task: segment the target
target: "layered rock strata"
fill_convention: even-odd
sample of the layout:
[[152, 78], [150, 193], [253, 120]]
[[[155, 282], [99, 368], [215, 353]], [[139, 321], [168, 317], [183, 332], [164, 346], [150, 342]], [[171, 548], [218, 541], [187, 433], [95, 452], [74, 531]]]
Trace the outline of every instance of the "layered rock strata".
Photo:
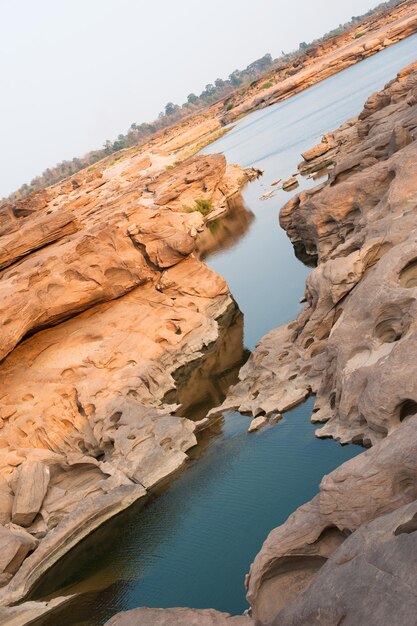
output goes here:
[[[235, 323], [235, 304], [223, 279], [205, 266], [194, 252], [196, 240], [206, 223], [227, 213], [228, 201], [255, 172], [228, 165], [222, 155], [192, 157], [174, 165], [169, 136], [147, 150], [128, 150], [113, 162], [109, 158], [86, 171], [15, 204], [0, 206], [0, 535], [0, 606], [6, 606], [23, 598], [46, 569], [99, 524], [142, 497], [187, 461], [187, 451], [197, 443], [196, 432], [203, 425], [177, 415], [177, 404], [167, 405], [168, 393], [175, 404], [176, 372], [192, 362], [201, 361], [221, 339], [223, 326]], [[203, 123], [175, 145], [177, 161], [186, 155], [212, 128]]]

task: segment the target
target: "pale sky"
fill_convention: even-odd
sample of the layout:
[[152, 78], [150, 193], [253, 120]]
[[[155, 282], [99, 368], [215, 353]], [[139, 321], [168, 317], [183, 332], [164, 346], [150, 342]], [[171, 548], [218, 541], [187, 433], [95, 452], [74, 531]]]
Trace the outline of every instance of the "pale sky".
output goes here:
[[217, 77], [226, 78], [236, 68], [241, 69], [267, 52], [276, 57], [297, 47], [300, 41], [310, 41], [355, 16], [377, 5], [379, 0], [208, 0], [204, 2], [197, 0], [0, 0], [0, 198], [59, 161], [83, 155], [91, 149], [100, 148], [106, 139], [114, 140], [120, 132], [126, 132], [131, 123], [153, 120], [169, 100], [182, 104], [190, 92], [200, 93], [207, 83], [212, 83]]

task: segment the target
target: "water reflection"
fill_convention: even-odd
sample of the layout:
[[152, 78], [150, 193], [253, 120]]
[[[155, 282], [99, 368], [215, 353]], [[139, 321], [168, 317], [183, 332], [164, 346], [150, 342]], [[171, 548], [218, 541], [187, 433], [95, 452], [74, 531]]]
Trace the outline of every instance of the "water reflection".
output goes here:
[[204, 231], [198, 235], [196, 246], [196, 252], [201, 260], [205, 260], [207, 257], [219, 252], [224, 251], [237, 244], [240, 240], [247, 232], [255, 216], [245, 205], [242, 194], [237, 194], [229, 199], [228, 204], [228, 212], [223, 216], [208, 223]]
[[221, 322], [221, 329], [219, 338], [217, 342], [208, 347], [208, 351], [203, 358], [184, 367], [176, 372], [175, 377], [178, 389], [165, 399], [182, 404], [177, 413], [196, 421], [204, 418], [212, 408], [220, 405], [223, 401], [230, 386], [237, 382], [240, 368], [248, 357], [248, 352], [243, 349], [243, 315], [237, 308], [228, 312]]

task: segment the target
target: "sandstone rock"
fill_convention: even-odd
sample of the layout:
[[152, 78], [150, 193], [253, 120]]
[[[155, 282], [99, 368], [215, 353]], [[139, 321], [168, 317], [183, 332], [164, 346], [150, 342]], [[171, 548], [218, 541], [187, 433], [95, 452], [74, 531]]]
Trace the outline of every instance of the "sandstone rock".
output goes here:
[[272, 622], [273, 626], [294, 626], [298, 624], [307, 624], [325, 626], [332, 626], [342, 621], [347, 625], [368, 624], [372, 626], [383, 624], [401, 624], [405, 626], [414, 626], [417, 609], [416, 590], [416, 562], [414, 558], [417, 538], [417, 504], [414, 502], [362, 526], [345, 541], [329, 558], [310, 585], [295, 601], [284, 608]]
[[25, 626], [32, 623], [45, 616], [49, 618], [51, 614], [55, 612], [61, 607], [70, 601], [74, 596], [65, 596], [46, 601], [41, 601], [37, 602], [33, 601], [29, 601], [13, 607], [4, 608], [0, 608], [0, 625], [5, 626]]
[[254, 623], [249, 617], [243, 616], [237, 616], [233, 617], [229, 614], [216, 611], [212, 609], [201, 610], [197, 609], [176, 608], [170, 609], [161, 609], [139, 608], [116, 615], [107, 622], [106, 626], [197, 626], [249, 626]]
[[[366, 116], [361, 115], [355, 124], [349, 123], [333, 133], [336, 164], [328, 182], [295, 196], [281, 211], [280, 222], [290, 236], [298, 256], [316, 266], [307, 279], [305, 308], [296, 321], [270, 333], [263, 339], [241, 372], [239, 385], [230, 392], [221, 410], [236, 408], [254, 415], [286, 410], [312, 392], [316, 394], [314, 421], [327, 423], [317, 434], [324, 437], [332, 436], [344, 443], [353, 441], [371, 445], [393, 431], [412, 410], [417, 397], [412, 381], [405, 372], [411, 368], [410, 357], [415, 328], [414, 277], [415, 224], [417, 145], [411, 130], [417, 122], [417, 106], [408, 104], [408, 96], [417, 83], [417, 66], [413, 63], [382, 91], [383, 96], [369, 99]], [[365, 122], [367, 127], [366, 134], [355, 133]]]
[[36, 548], [38, 542], [28, 533], [22, 529], [12, 526], [9, 528], [0, 525], [0, 586], [4, 585], [18, 570], [28, 553], [32, 551]]
[[333, 147], [332, 144], [326, 141], [321, 141], [323, 142], [310, 149], [306, 151], [301, 155], [305, 161], [311, 161], [325, 154]]
[[144, 246], [151, 262], [161, 269], [170, 267], [178, 263], [194, 251], [195, 242], [193, 237], [183, 231], [177, 230], [171, 227], [166, 227], [159, 225], [154, 222], [141, 223], [138, 234], [133, 235], [133, 240]]
[[196, 157], [181, 164], [173, 171], [168, 171], [160, 175], [156, 181], [147, 185], [147, 189], [154, 193], [155, 204], [159, 206], [168, 206], [172, 209], [183, 211], [193, 207], [196, 199], [210, 199], [218, 187], [226, 171], [226, 161], [224, 155], [216, 154], [209, 159], [202, 157]]
[[39, 461], [25, 461], [19, 468], [19, 472], [15, 494], [13, 503], [12, 518], [13, 523], [26, 527], [31, 524], [40, 510], [49, 485], [50, 475], [49, 468]]
[[[0, 563], [1, 584], [0, 607], [20, 601], [47, 569], [93, 529], [146, 494], [188, 461], [187, 451], [196, 445], [195, 422], [173, 414], [178, 407], [176, 372], [194, 363], [195, 377], [202, 362], [224, 344], [228, 325], [233, 323], [236, 308], [225, 282], [193, 255], [197, 233], [204, 228], [205, 218], [199, 211], [188, 211], [197, 199], [205, 198], [217, 218], [228, 213], [228, 200], [253, 174], [235, 166], [227, 166], [223, 155], [196, 156], [166, 171], [172, 157], [157, 145], [127, 150], [116, 163], [105, 159], [90, 170], [16, 203], [0, 206], [0, 405], [0, 522], [7, 525], [11, 520], [27, 528], [1, 526], [3, 542], [9, 546]], [[216, 361], [213, 355], [206, 368], [208, 380]], [[197, 143], [203, 129], [189, 134]], [[177, 160], [189, 149], [186, 139]], [[170, 394], [172, 406], [165, 400]]]
[[13, 496], [10, 487], [4, 477], [0, 477], [0, 524], [4, 525], [11, 521], [13, 502]]
[[268, 424], [268, 417], [264, 415], [254, 418], [251, 422], [248, 431], [250, 433], [255, 432], [261, 429]]
[[[329, 152], [336, 163], [328, 182], [296, 196], [281, 211], [280, 219], [299, 255], [317, 265], [306, 280], [306, 306], [295, 322], [271, 332], [260, 342], [239, 376], [240, 380], [221, 407], [273, 414], [312, 392], [317, 396], [312, 421], [325, 423], [316, 435], [367, 444], [371, 449], [341, 466], [322, 480], [318, 496], [298, 509], [282, 526], [271, 532], [252, 566], [247, 582], [254, 620], [275, 626], [288, 624], [395, 623], [397, 606], [401, 623], [415, 623], [414, 591], [407, 581], [410, 571], [408, 554], [413, 550], [414, 510], [416, 475], [417, 393], [414, 384], [414, 339], [417, 314], [414, 290], [416, 283], [416, 182], [417, 146], [414, 131], [417, 121], [417, 103], [410, 99], [417, 82], [417, 67], [415, 63], [404, 70], [381, 93], [371, 97], [359, 118], [334, 132], [334, 146]], [[364, 596], [372, 589], [372, 601]], [[321, 154], [310, 163], [320, 162]]]
[[282, 183], [282, 189], [285, 191], [291, 190], [298, 186], [299, 184], [297, 180], [294, 176], [291, 176]]
[[280, 527], [271, 532], [253, 563], [248, 580], [248, 599], [253, 607], [254, 617], [269, 624], [282, 608], [294, 600], [308, 585], [330, 557], [346, 539], [348, 535], [370, 521], [388, 512], [394, 511], [416, 499], [417, 490], [414, 486], [417, 473], [417, 465], [415, 461], [415, 449], [417, 445], [417, 417], [412, 417], [391, 435], [369, 450], [345, 463], [323, 479], [320, 486], [320, 493], [309, 503], [301, 507]]
[[17, 230], [8, 235], [2, 235], [0, 242], [0, 270], [15, 262], [22, 257], [37, 249], [63, 238], [76, 232], [78, 228], [73, 214], [64, 210], [58, 212], [42, 213], [33, 217], [30, 224], [25, 223]]
[[259, 199], [263, 201], [266, 200], [272, 197], [274, 193], [274, 190], [270, 190], [272, 191], [265, 192]]

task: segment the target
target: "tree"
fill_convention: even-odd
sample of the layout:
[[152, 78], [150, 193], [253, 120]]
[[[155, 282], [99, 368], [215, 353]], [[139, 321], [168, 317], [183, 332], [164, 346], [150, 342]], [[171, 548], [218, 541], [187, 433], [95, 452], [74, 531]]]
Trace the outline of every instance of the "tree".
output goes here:
[[215, 88], [213, 84], [207, 84], [203, 92], [202, 91], [202, 96], [204, 93], [204, 96], [208, 97], [214, 94], [215, 92]]
[[232, 85], [232, 86], [236, 87], [240, 85], [242, 82], [242, 78], [239, 70], [235, 69], [229, 76], [229, 80]]
[[165, 114], [166, 116], [170, 116], [174, 114], [178, 109], [179, 111], [179, 106], [171, 102], [168, 102], [165, 107]]
[[299, 45], [299, 49], [302, 50], [304, 50], [308, 48], [308, 44], [305, 42], [301, 42]]
[[198, 98], [194, 93], [190, 93], [187, 97], [187, 102], [191, 104], [194, 104], [198, 102]]
[[219, 89], [223, 87], [225, 85], [225, 81], [220, 78], [217, 78], [215, 81], [215, 87], [219, 88]]

